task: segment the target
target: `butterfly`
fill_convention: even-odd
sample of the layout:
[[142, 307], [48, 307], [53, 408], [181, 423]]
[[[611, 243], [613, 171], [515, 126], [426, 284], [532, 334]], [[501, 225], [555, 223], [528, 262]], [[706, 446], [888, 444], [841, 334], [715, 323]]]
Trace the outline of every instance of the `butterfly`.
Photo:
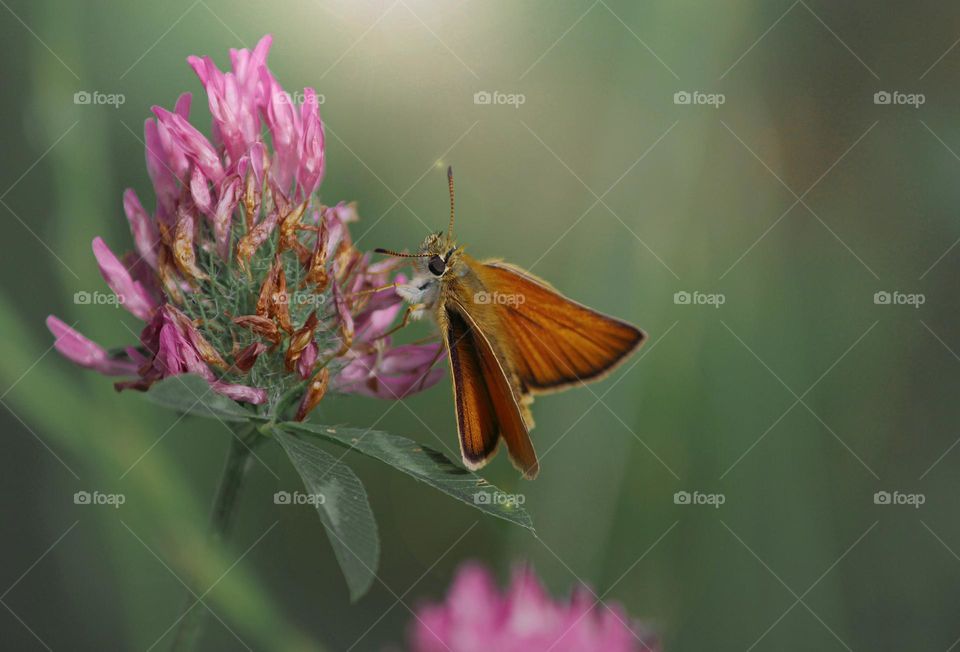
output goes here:
[[447, 232], [428, 235], [415, 254], [376, 248], [376, 252], [414, 260], [415, 274], [409, 283], [396, 286], [397, 293], [409, 304], [399, 327], [428, 315], [438, 327], [450, 365], [461, 455], [466, 468], [477, 471], [493, 458], [502, 439], [514, 465], [530, 480], [539, 474], [539, 462], [529, 434], [534, 425], [530, 409], [534, 395], [559, 391], [603, 378], [646, 341], [646, 333], [630, 324], [602, 314], [564, 296], [547, 282], [514, 265], [493, 259], [480, 261], [467, 254], [453, 238], [454, 194], [452, 167], [447, 172], [451, 211]]

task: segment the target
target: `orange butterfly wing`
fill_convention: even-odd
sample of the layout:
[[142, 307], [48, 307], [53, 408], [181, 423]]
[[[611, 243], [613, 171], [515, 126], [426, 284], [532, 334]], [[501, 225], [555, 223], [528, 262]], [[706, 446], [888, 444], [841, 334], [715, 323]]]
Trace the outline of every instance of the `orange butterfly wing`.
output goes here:
[[441, 325], [444, 332], [451, 369], [462, 457], [467, 467], [474, 471], [484, 465], [494, 456], [500, 436], [505, 440], [511, 460], [528, 479], [534, 479], [539, 471], [539, 466], [518, 401], [504, 368], [487, 339], [467, 312], [451, 300], [441, 313]]
[[647, 337], [643, 331], [627, 323], [604, 315], [564, 297], [545, 282], [517, 267], [498, 261], [488, 261], [476, 266], [475, 270], [491, 295], [491, 302], [495, 304], [507, 339], [514, 350], [514, 366], [526, 390], [535, 393], [555, 391], [581, 383], [600, 379], [623, 361], [642, 344]]

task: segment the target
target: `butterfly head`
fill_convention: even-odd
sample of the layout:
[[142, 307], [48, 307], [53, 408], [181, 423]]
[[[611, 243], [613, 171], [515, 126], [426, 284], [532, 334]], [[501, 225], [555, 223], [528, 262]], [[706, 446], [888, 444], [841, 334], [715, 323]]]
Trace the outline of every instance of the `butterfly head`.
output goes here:
[[424, 240], [419, 249], [420, 256], [417, 261], [418, 271], [429, 277], [439, 278], [457, 269], [461, 257], [462, 247], [457, 247], [450, 237], [441, 233], [431, 234]]

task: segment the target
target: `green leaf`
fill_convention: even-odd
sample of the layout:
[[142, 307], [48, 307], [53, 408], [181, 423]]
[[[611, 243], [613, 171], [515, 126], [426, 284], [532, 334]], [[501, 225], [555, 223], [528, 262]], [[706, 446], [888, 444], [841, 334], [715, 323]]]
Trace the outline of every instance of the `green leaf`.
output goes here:
[[145, 395], [147, 399], [162, 406], [192, 415], [210, 418], [215, 418], [225, 421], [242, 422], [257, 418], [255, 413], [232, 400], [213, 391], [208, 383], [199, 376], [190, 374], [169, 377], [154, 384]]
[[455, 464], [440, 452], [421, 445], [411, 439], [375, 430], [343, 427], [331, 427], [310, 423], [287, 422], [278, 425], [282, 428], [311, 434], [377, 459], [479, 510], [532, 530], [533, 524], [530, 515], [518, 502], [517, 497], [507, 494], [477, 475]]
[[373, 581], [378, 564], [380, 547], [377, 528], [363, 484], [347, 465], [319, 447], [312, 441], [287, 433], [276, 427], [270, 427], [271, 433], [284, 449], [303, 480], [308, 492], [323, 497], [316, 504], [316, 508], [348, 584], [351, 600], [355, 601], [364, 595]]

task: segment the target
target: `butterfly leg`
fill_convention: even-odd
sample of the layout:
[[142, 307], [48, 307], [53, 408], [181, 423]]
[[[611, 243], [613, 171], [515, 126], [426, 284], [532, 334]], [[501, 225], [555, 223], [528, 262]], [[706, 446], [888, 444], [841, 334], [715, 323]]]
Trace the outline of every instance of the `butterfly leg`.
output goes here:
[[377, 340], [385, 338], [407, 326], [412, 319], [418, 319], [420, 315], [425, 307], [423, 304], [416, 304], [412, 305], [408, 305], [405, 310], [402, 319], [400, 323], [377, 337]]

